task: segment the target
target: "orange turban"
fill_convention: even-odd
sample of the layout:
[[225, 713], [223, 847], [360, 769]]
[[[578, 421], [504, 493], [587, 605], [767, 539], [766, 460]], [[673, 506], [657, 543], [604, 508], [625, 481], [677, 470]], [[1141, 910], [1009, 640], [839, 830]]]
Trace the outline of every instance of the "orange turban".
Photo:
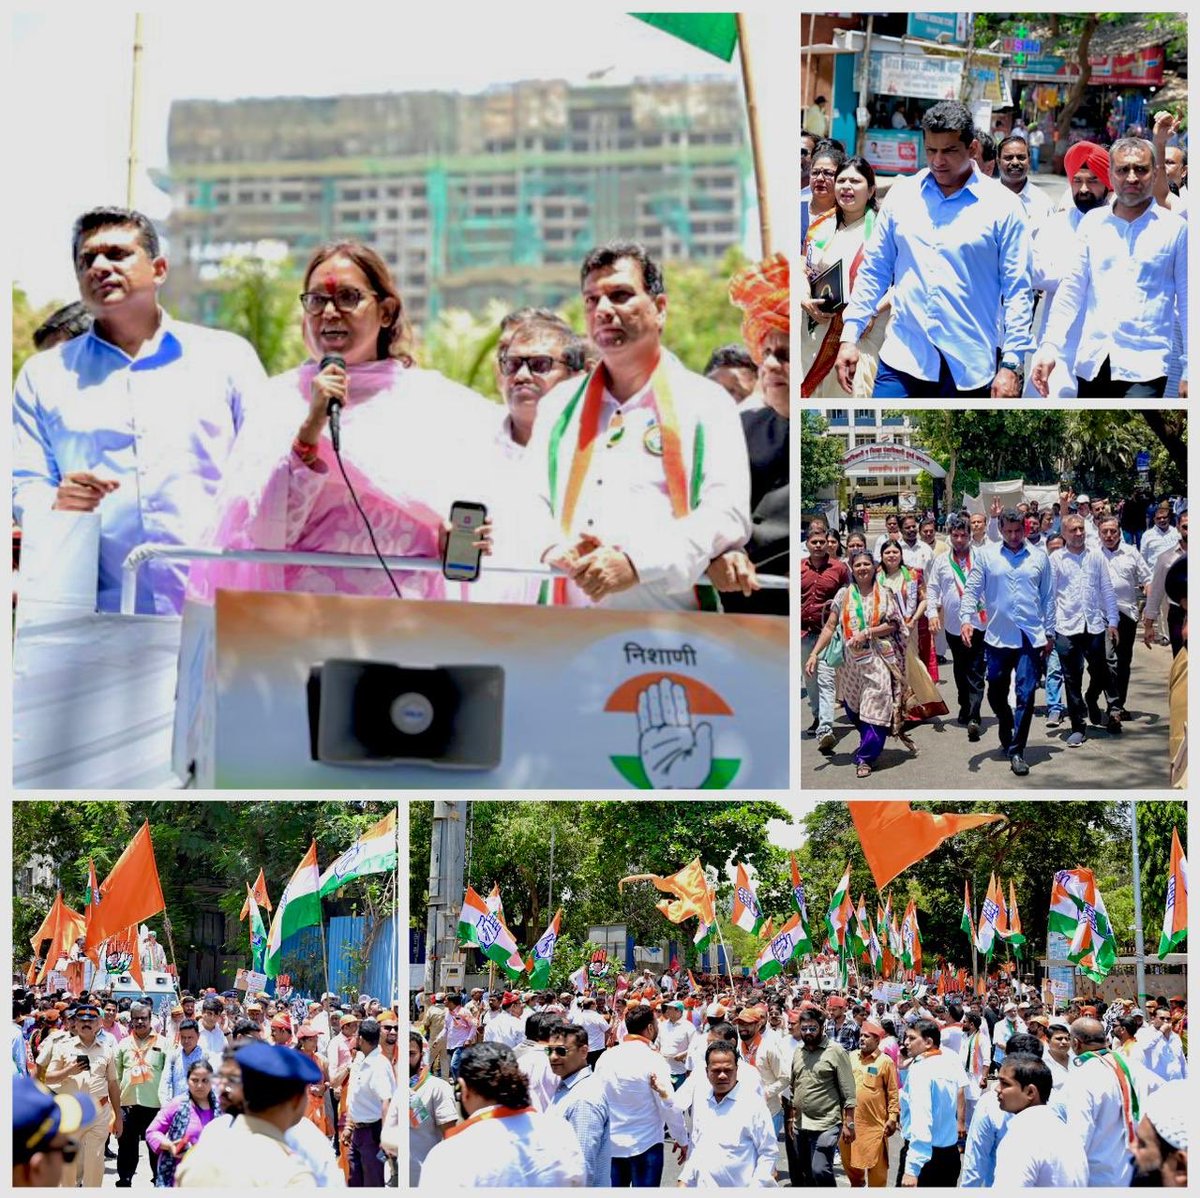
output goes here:
[[790, 331], [789, 304], [790, 300], [789, 263], [782, 254], [775, 254], [763, 261], [746, 268], [736, 274], [730, 282], [729, 291], [731, 302], [744, 310], [742, 337], [754, 360], [761, 363], [763, 342], [767, 333], [773, 330], [782, 331], [786, 336]]
[[1081, 141], [1071, 146], [1065, 154], [1064, 163], [1067, 179], [1071, 180], [1076, 172], [1081, 166], [1085, 166], [1101, 180], [1107, 190], [1111, 190], [1110, 175], [1110, 162], [1108, 153], [1103, 147], [1088, 141]]

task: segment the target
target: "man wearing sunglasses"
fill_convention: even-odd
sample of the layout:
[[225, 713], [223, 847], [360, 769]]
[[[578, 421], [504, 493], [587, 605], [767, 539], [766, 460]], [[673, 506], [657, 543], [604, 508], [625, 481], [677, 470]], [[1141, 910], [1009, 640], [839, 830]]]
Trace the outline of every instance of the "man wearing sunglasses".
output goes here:
[[583, 1153], [585, 1168], [584, 1186], [608, 1186], [611, 1180], [611, 1148], [608, 1106], [603, 1087], [588, 1062], [589, 1042], [587, 1029], [561, 1020], [549, 1027], [549, 1067], [558, 1080], [558, 1087], [553, 1096], [549, 1109], [565, 1118], [577, 1135]]
[[567, 323], [550, 310], [542, 308], [523, 308], [509, 313], [501, 321], [496, 363], [497, 379], [507, 410], [496, 440], [506, 458], [519, 458], [530, 439], [539, 402], [552, 388], [585, 369], [585, 350], [583, 341]]
[[[55, 511], [99, 514], [98, 607], [105, 612], [119, 610], [122, 564], [131, 549], [144, 542], [195, 544], [205, 528], [231, 446], [242, 423], [246, 395], [265, 381], [265, 373], [250, 343], [233, 334], [173, 320], [158, 303], [169, 268], [152, 221], [138, 211], [98, 207], [80, 216], [73, 227], [71, 251], [82, 301], [95, 320], [88, 332], [28, 359], [14, 389], [13, 502], [15, 519], [24, 526]], [[141, 571], [136, 611], [147, 614], [178, 614], [183, 600], [188, 563], [156, 562]]]
[[73, 1167], [79, 1148], [78, 1135], [97, 1120], [98, 1110], [92, 1100], [86, 1093], [54, 1094], [29, 1076], [19, 1076], [12, 1079], [13, 1107], [13, 1152], [12, 1183], [14, 1187], [56, 1187], [62, 1184], [74, 1185], [74, 1178], [68, 1183], [64, 1181], [64, 1167], [69, 1164]]
[[[118, 1187], [130, 1187], [138, 1164], [139, 1146], [144, 1140], [146, 1131], [160, 1109], [159, 1091], [166, 1062], [168, 1044], [151, 1028], [151, 1009], [147, 1004], [135, 1003], [130, 1009], [131, 1034], [118, 1047], [115, 1059], [122, 1106], [123, 1128], [118, 1137]], [[151, 1177], [157, 1173], [157, 1153], [147, 1146]]]
[[[109, 1119], [114, 1119], [113, 1131], [119, 1138], [123, 1130], [119, 1088], [113, 1050], [99, 1040], [100, 1008], [89, 1002], [76, 1007], [76, 1035], [56, 1042], [47, 1067], [46, 1082], [61, 1094], [88, 1095], [101, 1115], [78, 1134], [78, 1146], [85, 1188], [102, 1186], [104, 1173], [104, 1152], [109, 1132]], [[63, 1185], [75, 1186], [79, 1164], [73, 1160], [65, 1164]]]

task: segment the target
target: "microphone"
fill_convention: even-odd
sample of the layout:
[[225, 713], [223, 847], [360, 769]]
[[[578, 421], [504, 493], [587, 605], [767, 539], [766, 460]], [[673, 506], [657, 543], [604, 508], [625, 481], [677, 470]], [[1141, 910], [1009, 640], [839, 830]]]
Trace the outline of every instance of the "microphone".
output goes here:
[[[327, 414], [329, 418], [331, 441], [335, 453], [340, 453], [340, 412], [344, 402], [338, 397], [331, 397], [327, 405]], [[333, 354], [327, 354], [321, 360], [319, 366], [319, 372], [324, 370], [328, 366], [333, 365], [345, 370], [346, 366], [345, 360], [341, 355]]]

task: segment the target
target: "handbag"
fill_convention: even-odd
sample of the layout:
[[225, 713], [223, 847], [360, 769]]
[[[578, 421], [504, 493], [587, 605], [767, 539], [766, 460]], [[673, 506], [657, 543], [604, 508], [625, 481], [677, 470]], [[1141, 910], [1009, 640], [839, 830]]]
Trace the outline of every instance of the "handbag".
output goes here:
[[845, 660], [845, 642], [840, 619], [833, 635], [822, 655], [822, 661], [828, 666], [835, 668], [842, 666]]

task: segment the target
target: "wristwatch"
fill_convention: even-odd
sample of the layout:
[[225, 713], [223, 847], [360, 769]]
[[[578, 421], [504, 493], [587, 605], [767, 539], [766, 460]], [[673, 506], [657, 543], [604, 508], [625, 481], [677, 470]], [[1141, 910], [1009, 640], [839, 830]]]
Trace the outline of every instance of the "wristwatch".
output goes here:
[[1000, 367], [1011, 371], [1019, 375], [1023, 373], [1021, 360], [1014, 355], [1004, 355], [1000, 361]]

